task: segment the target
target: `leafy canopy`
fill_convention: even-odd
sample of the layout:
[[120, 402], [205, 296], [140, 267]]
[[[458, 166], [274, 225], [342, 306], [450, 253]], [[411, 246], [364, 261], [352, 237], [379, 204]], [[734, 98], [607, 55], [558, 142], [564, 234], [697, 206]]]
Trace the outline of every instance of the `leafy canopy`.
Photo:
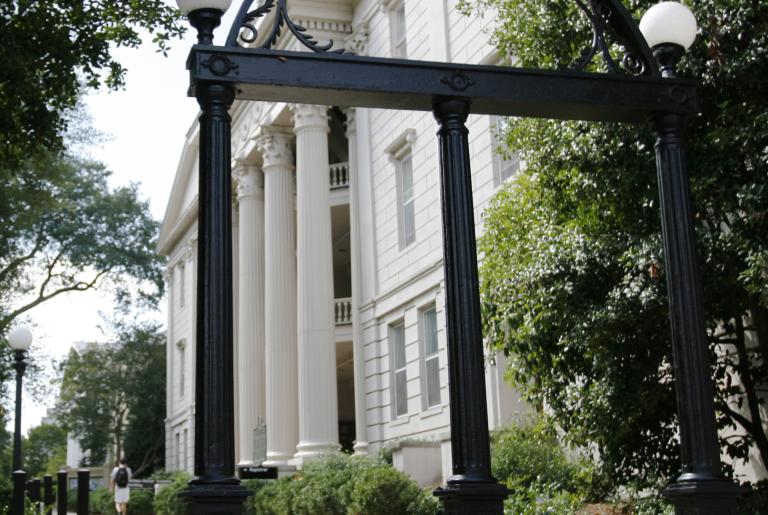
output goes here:
[[[491, 345], [511, 355], [509, 378], [535, 405], [547, 405], [572, 442], [594, 449], [617, 482], [637, 480], [652, 485], [657, 477], [669, 478], [679, 470], [670, 334], [652, 138], [650, 127], [537, 120], [512, 120], [503, 130], [509, 148], [520, 152], [528, 168], [496, 196], [485, 215], [486, 232], [478, 246], [484, 256], [481, 281], [485, 333]], [[751, 464], [765, 471], [768, 460], [768, 440], [760, 414], [766, 397], [760, 391], [768, 381], [768, 102], [768, 3], [731, 0], [698, 0], [690, 3], [702, 28], [698, 40], [684, 59], [681, 75], [698, 78], [702, 115], [690, 121], [688, 140], [694, 212], [704, 288], [708, 334], [712, 347], [721, 443], [732, 463], [747, 459], [751, 448], [760, 457]], [[501, 54], [514, 56], [520, 66], [549, 68], [574, 63], [591, 40], [589, 26], [574, 2], [542, 0], [482, 0], [464, 3], [465, 9], [495, 9], [499, 16], [493, 39]], [[628, 3], [637, 20], [655, 1], [637, 0]]]
[[66, 110], [75, 106], [81, 83], [93, 88], [105, 83], [111, 89], [123, 86], [125, 70], [109, 53], [113, 47], [137, 47], [141, 42], [140, 33], [145, 31], [150, 33], [159, 50], [165, 51], [171, 38], [180, 36], [185, 30], [177, 10], [161, 0], [104, 1], [94, 0], [69, 1], [55, 0], [6, 0], [0, 3], [0, 31], [3, 35], [3, 44], [0, 49], [0, 162], [10, 165], [22, 162], [32, 151], [59, 147], [66, 123], [64, 115]]
[[[67, 430], [73, 432], [83, 448], [90, 451], [88, 464], [98, 466], [125, 454], [136, 476], [147, 474], [163, 466], [165, 402], [165, 338], [155, 325], [126, 325], [119, 328], [118, 337], [114, 342], [103, 344], [90, 343], [79, 351], [73, 349], [64, 365], [60, 403], [57, 407], [58, 416]], [[115, 457], [109, 454], [115, 448]]]
[[155, 254], [154, 247], [159, 225], [150, 216], [147, 202], [141, 199], [135, 185], [111, 189], [107, 182], [110, 173], [100, 164], [60, 153], [48, 153], [29, 160], [17, 174], [7, 173], [0, 175], [0, 254], [0, 334], [4, 334], [14, 320], [42, 303], [67, 292], [88, 290], [102, 286], [112, 286], [120, 301], [141, 300], [153, 305], [163, 293], [162, 259]]

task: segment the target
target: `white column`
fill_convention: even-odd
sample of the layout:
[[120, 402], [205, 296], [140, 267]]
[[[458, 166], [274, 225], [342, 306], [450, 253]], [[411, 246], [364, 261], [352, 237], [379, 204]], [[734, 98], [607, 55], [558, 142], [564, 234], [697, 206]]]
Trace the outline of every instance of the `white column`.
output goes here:
[[299, 462], [339, 450], [336, 363], [333, 305], [332, 241], [329, 197], [328, 108], [324, 106], [296, 105], [292, 107], [294, 114], [297, 154], [297, 208], [298, 344], [299, 404], [299, 441], [296, 457]]
[[361, 284], [362, 280], [361, 269], [360, 240], [360, 199], [359, 182], [357, 177], [359, 161], [357, 145], [356, 110], [352, 108], [345, 110], [347, 121], [347, 135], [349, 151], [349, 175], [351, 265], [353, 346], [353, 361], [356, 439], [353, 447], [356, 455], [368, 455], [367, 426], [365, 396], [365, 376], [364, 345], [359, 308], [361, 304]]
[[238, 163], [233, 172], [237, 182], [237, 198], [239, 207], [238, 240], [238, 314], [237, 318], [238, 350], [237, 370], [238, 382], [238, 466], [254, 465], [254, 432], [264, 422], [266, 414], [265, 402], [264, 323], [264, 206], [263, 177], [261, 171], [255, 166]]
[[291, 135], [264, 128], [266, 133], [256, 142], [262, 155], [265, 186], [265, 237], [266, 257], [265, 261], [266, 279], [265, 285], [266, 305], [265, 333], [266, 337], [266, 393], [267, 459], [264, 465], [285, 468], [293, 457], [298, 441], [298, 395], [295, 242], [293, 198], [293, 154], [291, 150]]

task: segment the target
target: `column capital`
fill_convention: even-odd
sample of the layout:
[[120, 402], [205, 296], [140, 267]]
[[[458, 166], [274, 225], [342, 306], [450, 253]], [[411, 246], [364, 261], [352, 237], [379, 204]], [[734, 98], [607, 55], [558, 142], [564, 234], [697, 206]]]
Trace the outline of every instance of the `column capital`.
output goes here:
[[253, 197], [263, 195], [263, 176], [259, 167], [249, 164], [238, 162], [234, 168], [232, 173], [236, 180], [237, 184], [237, 199], [239, 200], [245, 197]]
[[302, 130], [315, 128], [322, 129], [326, 131], [330, 131], [328, 121], [328, 106], [313, 105], [307, 104], [294, 104], [289, 107], [293, 113], [294, 124], [294, 132], [297, 133]]
[[357, 55], [363, 56], [367, 54], [370, 32], [369, 24], [367, 22], [363, 22], [353, 28], [353, 32], [346, 38], [346, 49]]
[[256, 140], [257, 147], [263, 158], [263, 167], [267, 172], [269, 168], [277, 166], [285, 166], [293, 168], [294, 164], [293, 152], [291, 146], [293, 135], [274, 130], [265, 129], [264, 133]]

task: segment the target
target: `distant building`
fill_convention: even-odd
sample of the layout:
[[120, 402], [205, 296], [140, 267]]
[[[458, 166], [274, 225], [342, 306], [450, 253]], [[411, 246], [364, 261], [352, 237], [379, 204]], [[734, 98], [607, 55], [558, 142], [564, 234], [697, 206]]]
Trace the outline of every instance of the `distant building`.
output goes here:
[[[258, 462], [256, 433], [266, 423], [266, 462], [288, 472], [312, 457], [342, 449], [374, 455], [387, 446], [393, 450], [393, 463], [425, 485], [440, 483], [451, 474], [450, 432], [439, 169], [435, 121], [430, 113], [359, 109], [277, 103], [237, 102], [233, 107], [234, 242], [237, 460], [242, 466]], [[450, 62], [499, 63], [484, 26], [457, 13], [455, 0], [444, 2], [405, 0], [295, 0], [290, 2], [291, 16], [319, 40], [331, 39], [358, 54]], [[163, 222], [158, 251], [167, 257], [168, 323], [166, 469], [193, 471], [196, 258], [198, 199], [198, 123], [189, 130]], [[518, 163], [497, 153], [493, 117], [472, 115], [469, 120], [477, 234], [482, 232], [482, 211], [497, 188], [518, 170]], [[503, 380], [504, 356], [498, 356], [496, 365], [488, 363], [486, 380], [490, 428], [502, 425], [527, 408]], [[285, 30], [279, 46], [299, 50]]]

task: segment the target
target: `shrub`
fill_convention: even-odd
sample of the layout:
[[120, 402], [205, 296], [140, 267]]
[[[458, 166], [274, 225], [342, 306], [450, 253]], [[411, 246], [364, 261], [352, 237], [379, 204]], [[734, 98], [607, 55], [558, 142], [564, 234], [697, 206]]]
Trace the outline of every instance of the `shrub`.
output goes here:
[[115, 511], [114, 504], [114, 495], [106, 488], [98, 488], [98, 489], [91, 491], [89, 497], [89, 512], [96, 515], [110, 515]]
[[[137, 489], [132, 489], [130, 495], [129, 510], [128, 510], [131, 515], [155, 515], [153, 508], [154, 493], [151, 490], [143, 488], [139, 488]], [[178, 511], [174, 513], [177, 515], [184, 513], [184, 511]]]
[[742, 496], [742, 497], [739, 501], [739, 513], [745, 515], [768, 515], [768, 480], [764, 480], [752, 485], [752, 491]]
[[508, 512], [524, 515], [532, 515], [541, 513], [556, 514], [572, 514], [584, 501], [603, 499], [607, 493], [603, 477], [591, 461], [583, 458], [570, 457], [563, 448], [556, 431], [542, 418], [504, 428], [492, 434], [492, 469], [494, 476], [512, 491], [505, 505]]
[[[172, 483], [161, 489], [154, 497], [153, 504], [155, 515], [177, 515], [185, 512], [185, 502], [178, 495], [188, 487], [188, 482], [192, 479], [189, 475], [183, 472], [177, 472], [172, 477]], [[135, 513], [131, 510], [132, 515]]]
[[255, 492], [248, 504], [248, 513], [254, 515], [345, 515], [349, 513], [381, 514], [400, 513], [424, 515], [437, 513], [437, 503], [430, 493], [422, 491], [410, 478], [386, 464], [374, 459], [340, 455], [329, 457], [308, 463], [294, 476], [267, 483], [254, 484]]

